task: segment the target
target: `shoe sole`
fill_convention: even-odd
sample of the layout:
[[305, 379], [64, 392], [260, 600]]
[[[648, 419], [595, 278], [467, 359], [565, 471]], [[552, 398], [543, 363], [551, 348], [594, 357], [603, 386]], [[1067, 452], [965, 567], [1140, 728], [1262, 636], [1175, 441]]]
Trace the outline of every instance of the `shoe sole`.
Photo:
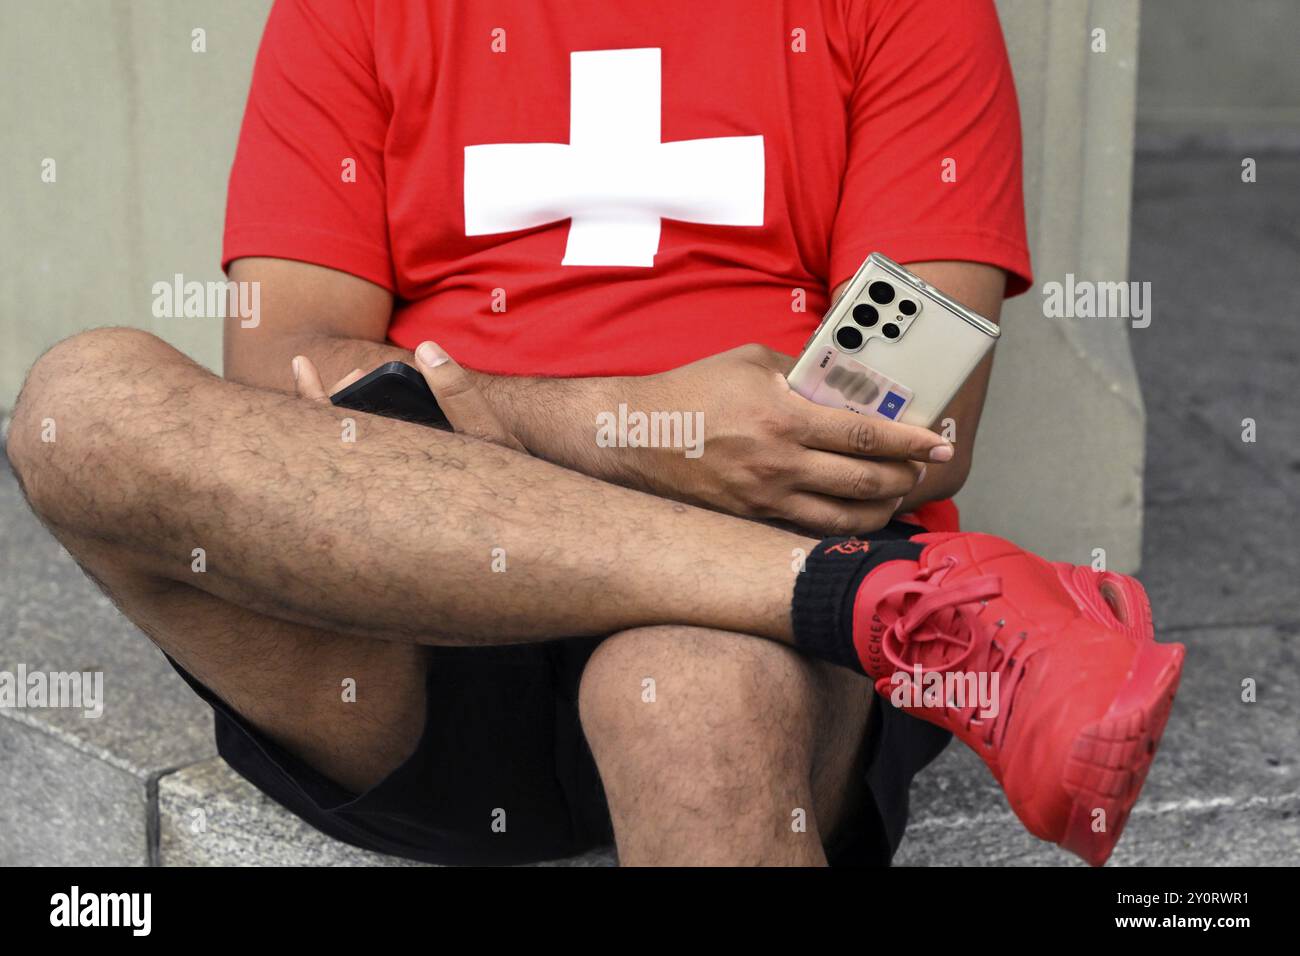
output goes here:
[[[1060, 845], [1097, 867], [1104, 864], [1114, 849], [1143, 786], [1168, 721], [1181, 676], [1186, 649], [1180, 644], [1160, 644], [1153, 641], [1140, 644], [1128, 677], [1105, 716], [1079, 731], [1066, 764], [1064, 787], [1074, 800]], [[1097, 809], [1104, 811], [1104, 831], [1096, 832], [1093, 827]]]

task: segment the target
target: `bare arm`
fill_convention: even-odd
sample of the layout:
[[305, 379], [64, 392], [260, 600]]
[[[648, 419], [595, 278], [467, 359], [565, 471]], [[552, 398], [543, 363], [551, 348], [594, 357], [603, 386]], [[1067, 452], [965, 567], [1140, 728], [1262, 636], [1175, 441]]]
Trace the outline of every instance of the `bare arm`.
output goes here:
[[295, 355], [310, 355], [327, 383], [336, 381], [355, 368], [370, 369], [391, 360], [410, 361], [410, 353], [386, 343], [386, 332], [393, 309], [393, 296], [384, 288], [349, 274], [311, 264], [274, 258], [244, 258], [232, 263], [228, 277], [235, 282], [259, 282], [261, 319], [255, 327], [244, 328], [238, 318], [226, 319], [223, 343], [225, 378], [241, 384], [290, 392], [294, 390], [290, 362]]
[[[927, 430], [813, 405], [790, 390], [783, 379], [792, 360], [758, 346], [748, 346], [658, 375], [620, 378], [536, 379], [470, 374], [512, 436], [535, 456], [594, 477], [741, 516], [781, 520], [822, 533], [861, 533], [883, 526], [916, 484], [921, 462], [946, 460], [948, 443]], [[232, 319], [226, 329], [226, 375], [235, 382], [284, 390], [291, 387], [290, 362], [299, 353], [312, 359], [326, 382], [391, 359], [411, 360], [410, 354], [383, 343], [393, 302], [387, 291], [355, 277], [302, 263], [260, 258], [236, 260], [231, 270], [232, 280], [261, 282], [261, 322], [248, 330]], [[597, 413], [611, 413], [622, 403], [641, 412], [670, 411], [702, 419], [707, 454], [686, 458], [681, 448], [607, 447], [596, 442]]]
[[[368, 371], [388, 361], [414, 362], [412, 353], [385, 341], [393, 307], [393, 296], [382, 287], [343, 272], [301, 262], [271, 258], [243, 258], [232, 263], [229, 277], [237, 282], [256, 281], [261, 285], [261, 320], [256, 327], [244, 328], [237, 318], [226, 320], [224, 339], [224, 377], [241, 384], [293, 392], [292, 357], [304, 354], [314, 362], [324, 383], [336, 382], [355, 369]], [[623, 379], [542, 379], [485, 375], [467, 368], [470, 378], [495, 407], [500, 418], [530, 453], [584, 473], [616, 481], [620, 472], [611, 456], [593, 455], [592, 435], [596, 413], [610, 407]]]

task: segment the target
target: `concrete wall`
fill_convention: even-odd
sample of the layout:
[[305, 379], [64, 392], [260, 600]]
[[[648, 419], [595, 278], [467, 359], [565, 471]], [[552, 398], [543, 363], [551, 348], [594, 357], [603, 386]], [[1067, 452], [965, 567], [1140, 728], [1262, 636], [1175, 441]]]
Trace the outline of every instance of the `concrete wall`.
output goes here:
[[[219, 364], [219, 329], [213, 320], [152, 318], [150, 285], [177, 272], [201, 280], [217, 278], [224, 188], [266, 0], [52, 0], [42, 3], [2, 0], [5, 27], [0, 38], [8, 94], [0, 100], [0, 128], [8, 133], [0, 158], [4, 200], [0, 231], [0, 408], [10, 406], [26, 369], [43, 348], [78, 329], [112, 323], [148, 328], [212, 368]], [[1139, 559], [1143, 414], [1124, 332], [1120, 325], [1044, 319], [1037, 290], [1010, 304], [974, 476], [961, 501], [971, 526], [999, 531], [1053, 556], [1084, 562], [1101, 546], [1114, 568], [1133, 568]], [[1128, 0], [999, 0], [1024, 113], [1029, 228], [1040, 283], [1073, 271], [1080, 278], [1123, 279], [1126, 266], [1138, 7]], [[1089, 31], [1096, 25], [1108, 30], [1107, 53], [1089, 53]], [[46, 156], [57, 160], [57, 184], [41, 183], [39, 170]], [[207, 30], [207, 53], [191, 53], [191, 29]]]
[[1295, 50], [1300, 31], [1300, 3], [1295, 0], [1143, 0], [1142, 21], [1139, 120], [1144, 130], [1167, 132], [1239, 131], [1245, 129], [1300, 130], [1300, 57]]
[[[1108, 568], [1135, 569], [1140, 561], [1144, 414], [1124, 325], [1115, 321], [1045, 319], [1041, 286], [1071, 273], [1078, 279], [1117, 281], [1126, 279], [1139, 7], [1129, 0], [1002, 0], [998, 5], [1017, 78], [1024, 134], [1026, 208], [1037, 287], [1007, 304], [991, 390], [977, 448], [975, 471], [959, 500], [967, 528], [995, 531], [1050, 557], [1090, 564], [1096, 549], [1103, 549]], [[1105, 30], [1105, 52], [1092, 52], [1094, 29]]]
[[[5, 63], [6, 95], [0, 98], [0, 128], [6, 131], [0, 162], [4, 200], [0, 231], [0, 408], [9, 407], [28, 365], [45, 347], [77, 330], [105, 324], [126, 324], [151, 330], [210, 367], [220, 364], [219, 322], [206, 319], [153, 319], [151, 285], [178, 272], [196, 280], [218, 279], [225, 188], [256, 47], [270, 0], [214, 3], [201, 0], [2, 0], [4, 28], [0, 30], [0, 63]], [[191, 53], [191, 30], [206, 29], [207, 53]], [[46, 157], [56, 160], [57, 183], [41, 182], [41, 164]]]

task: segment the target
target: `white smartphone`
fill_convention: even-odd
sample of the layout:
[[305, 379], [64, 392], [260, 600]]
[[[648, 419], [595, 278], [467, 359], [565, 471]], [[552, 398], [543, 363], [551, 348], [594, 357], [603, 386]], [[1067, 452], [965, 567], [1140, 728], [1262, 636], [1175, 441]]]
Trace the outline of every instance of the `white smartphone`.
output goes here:
[[787, 381], [794, 390], [815, 403], [931, 428], [976, 366], [995, 345], [1000, 334], [997, 325], [966, 308], [878, 252], [871, 253], [810, 338]]

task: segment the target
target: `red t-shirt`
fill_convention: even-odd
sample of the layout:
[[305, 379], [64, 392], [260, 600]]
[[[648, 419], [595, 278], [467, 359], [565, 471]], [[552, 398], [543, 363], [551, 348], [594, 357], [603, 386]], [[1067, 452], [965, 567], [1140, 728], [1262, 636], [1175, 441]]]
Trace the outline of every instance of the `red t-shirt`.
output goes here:
[[391, 290], [397, 299], [388, 337], [405, 348], [433, 338], [466, 366], [493, 373], [572, 376], [643, 374], [661, 371], [752, 341], [795, 355], [828, 305], [828, 294], [875, 249], [899, 261], [971, 260], [1007, 269], [1011, 295], [1031, 284], [1023, 211], [1018, 107], [993, 0], [658, 0], [652, 3], [407, 0], [276, 0], [263, 37], [230, 181], [223, 262], [250, 255], [297, 259], [352, 273]]

